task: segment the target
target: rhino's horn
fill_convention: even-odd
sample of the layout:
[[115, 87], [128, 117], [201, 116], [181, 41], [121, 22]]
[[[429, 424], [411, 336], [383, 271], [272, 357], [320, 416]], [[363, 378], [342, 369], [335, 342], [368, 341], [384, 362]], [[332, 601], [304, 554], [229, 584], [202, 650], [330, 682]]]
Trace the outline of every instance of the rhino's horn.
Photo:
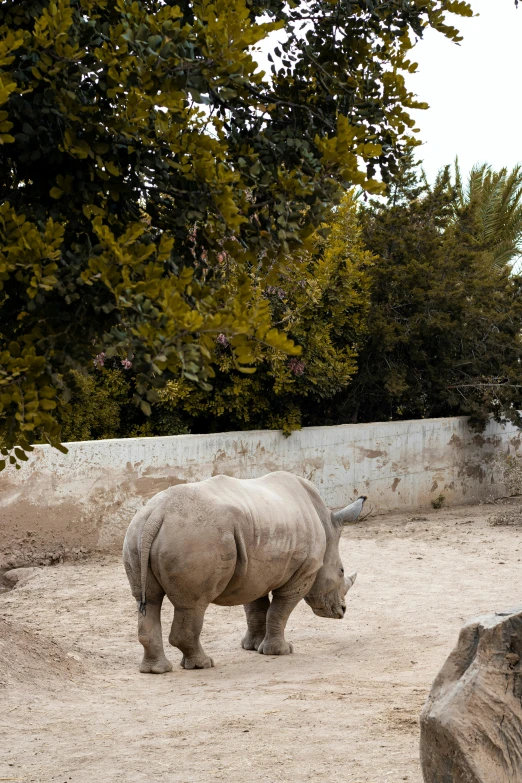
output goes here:
[[362, 510], [365, 501], [368, 497], [363, 495], [358, 498], [355, 502], [340, 510], [332, 513], [332, 520], [334, 524], [341, 525], [347, 524], [351, 522], [355, 522], [358, 518]]
[[357, 572], [353, 572], [353, 573], [349, 575], [346, 579], [347, 589], [349, 590], [353, 585], [354, 584], [357, 577]]

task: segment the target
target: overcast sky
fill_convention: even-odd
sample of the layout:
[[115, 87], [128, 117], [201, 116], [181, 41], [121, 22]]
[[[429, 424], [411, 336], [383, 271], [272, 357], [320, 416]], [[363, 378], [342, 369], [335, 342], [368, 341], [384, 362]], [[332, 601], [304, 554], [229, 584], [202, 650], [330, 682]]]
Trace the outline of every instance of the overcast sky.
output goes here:
[[424, 160], [426, 170], [430, 181], [442, 165], [452, 162], [457, 154], [463, 171], [467, 172], [475, 162], [490, 162], [495, 168], [512, 167], [522, 160], [522, 107], [521, 102], [522, 2], [517, 10], [513, 0], [471, 0], [471, 5], [480, 16], [469, 19], [453, 18], [458, 20], [456, 26], [463, 32], [464, 40], [457, 46], [430, 30], [416, 48], [412, 57], [419, 65], [418, 73], [408, 77], [411, 89], [431, 107], [415, 115], [424, 146], [418, 149], [418, 157]]

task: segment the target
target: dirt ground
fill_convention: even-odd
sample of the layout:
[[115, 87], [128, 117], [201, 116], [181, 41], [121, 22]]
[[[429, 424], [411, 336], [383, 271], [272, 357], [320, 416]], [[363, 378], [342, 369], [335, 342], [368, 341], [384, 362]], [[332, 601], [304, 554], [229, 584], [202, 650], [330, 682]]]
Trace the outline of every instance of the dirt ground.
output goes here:
[[[469, 617], [522, 604], [522, 526], [491, 526], [486, 519], [501, 509], [487, 505], [373, 518], [345, 529], [341, 546], [345, 568], [359, 570], [358, 580], [348, 597], [348, 609], [343, 622], [318, 618], [302, 603], [290, 618], [287, 636], [294, 644], [295, 654], [277, 659], [242, 650], [239, 645], [245, 626], [242, 608], [209, 607], [202, 642], [217, 664], [212, 670], [186, 671], [179, 668], [162, 676], [138, 674], [141, 649], [136, 636], [136, 611], [120, 561], [114, 557], [44, 568], [31, 580], [0, 597], [0, 780], [106, 783], [207, 783], [213, 781], [260, 783], [319, 781], [326, 783], [421, 783], [418, 758], [418, 717], [432, 681], [456, 641], [460, 625]], [[163, 622], [166, 645], [173, 607], [165, 604]], [[179, 663], [180, 653], [169, 647], [168, 656]]]

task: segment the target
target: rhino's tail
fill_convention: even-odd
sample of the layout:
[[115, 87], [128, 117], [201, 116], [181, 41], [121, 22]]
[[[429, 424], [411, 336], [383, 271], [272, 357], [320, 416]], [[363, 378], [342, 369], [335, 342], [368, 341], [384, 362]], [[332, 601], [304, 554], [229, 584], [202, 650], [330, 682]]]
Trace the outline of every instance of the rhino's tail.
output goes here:
[[163, 512], [159, 509], [154, 509], [145, 522], [141, 533], [140, 542], [140, 566], [141, 586], [139, 610], [143, 616], [146, 614], [146, 607], [147, 603], [146, 596], [147, 574], [149, 563], [150, 550], [153, 542], [160, 529], [163, 522]]

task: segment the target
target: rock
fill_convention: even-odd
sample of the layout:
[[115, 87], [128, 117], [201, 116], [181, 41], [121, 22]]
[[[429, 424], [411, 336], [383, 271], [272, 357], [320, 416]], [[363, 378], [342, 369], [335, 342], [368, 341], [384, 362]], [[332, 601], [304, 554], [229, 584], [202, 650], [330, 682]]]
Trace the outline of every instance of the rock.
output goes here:
[[23, 584], [40, 572], [41, 568], [29, 567], [22, 567], [18, 568], [15, 568], [5, 572], [2, 577], [6, 583], [11, 586]]
[[430, 695], [421, 715], [421, 762], [425, 783], [515, 783], [522, 780], [522, 608], [475, 619], [462, 628], [457, 645], [434, 681]]

